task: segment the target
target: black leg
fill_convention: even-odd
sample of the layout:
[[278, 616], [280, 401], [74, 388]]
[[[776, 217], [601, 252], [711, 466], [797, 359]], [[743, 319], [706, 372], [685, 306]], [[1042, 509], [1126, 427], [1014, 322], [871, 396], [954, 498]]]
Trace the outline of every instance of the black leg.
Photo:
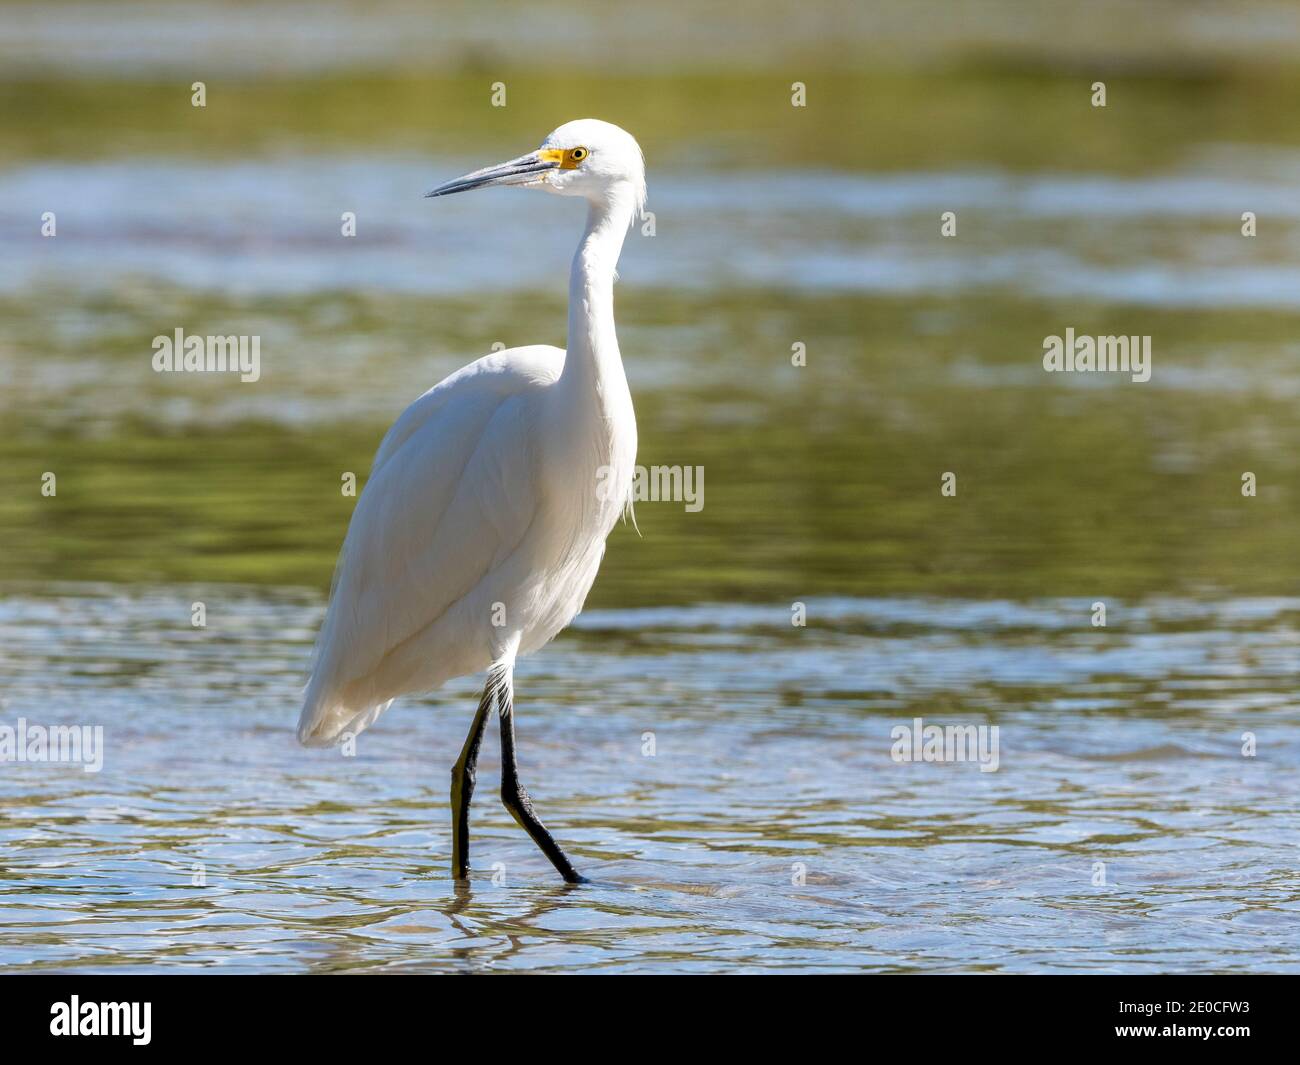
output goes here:
[[575, 871], [564, 853], [535, 813], [529, 796], [518, 777], [515, 749], [511, 689], [507, 686], [503, 689], [500, 713], [500, 723], [502, 750], [502, 799], [505, 806], [519, 825], [524, 828], [568, 884], [588, 882]]
[[476, 779], [476, 766], [481, 740], [489, 710], [493, 702], [495, 678], [490, 675], [461, 754], [452, 771], [451, 799], [453, 822], [453, 877], [459, 881], [467, 880], [469, 864], [469, 810]]

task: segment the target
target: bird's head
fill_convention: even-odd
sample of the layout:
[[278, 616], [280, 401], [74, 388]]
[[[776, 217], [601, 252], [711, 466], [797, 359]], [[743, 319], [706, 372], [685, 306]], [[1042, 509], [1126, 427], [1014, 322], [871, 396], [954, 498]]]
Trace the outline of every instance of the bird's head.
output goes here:
[[512, 160], [478, 170], [443, 184], [426, 193], [427, 198], [494, 186], [511, 186], [542, 189], [559, 195], [583, 197], [590, 202], [611, 207], [617, 204], [628, 204], [638, 216], [644, 205], [646, 193], [644, 161], [640, 147], [631, 135], [616, 125], [594, 119], [582, 119], [565, 123], [548, 135], [538, 149]]

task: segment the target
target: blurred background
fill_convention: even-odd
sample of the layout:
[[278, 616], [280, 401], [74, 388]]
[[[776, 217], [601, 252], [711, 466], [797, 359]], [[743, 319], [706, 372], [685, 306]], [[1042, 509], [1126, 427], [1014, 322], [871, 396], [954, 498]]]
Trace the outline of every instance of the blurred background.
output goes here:
[[[466, 715], [391, 712], [357, 762], [322, 761], [287, 746], [310, 644], [353, 503], [338, 490], [345, 470], [363, 479], [384, 429], [411, 399], [494, 344], [564, 343], [566, 273], [582, 220], [577, 204], [509, 191], [428, 203], [420, 195], [438, 181], [527, 150], [566, 119], [598, 116], [631, 130], [646, 151], [655, 235], [630, 234], [617, 288], [619, 335], [638, 413], [641, 463], [705, 467], [705, 507], [646, 502], [614, 535], [585, 615], [522, 679], [521, 750], [539, 736], [540, 809], [615, 879], [654, 861], [665, 884], [645, 925], [596, 895], [588, 925], [654, 945], [623, 956], [599, 933], [498, 959], [507, 965], [752, 966], [1038, 967], [1235, 964], [1234, 927], [1272, 938], [1242, 942], [1243, 967], [1287, 966], [1294, 950], [1273, 924], [1297, 907], [1295, 889], [1273, 875], [1293, 841], [1300, 613], [1300, 5], [1267, 1], [1120, 3], [785, 3], [41, 2], [0, 1], [0, 650], [6, 714], [110, 721], [119, 751], [98, 778], [13, 769], [0, 789], [13, 858], [46, 863], [11, 883], [24, 901], [0, 964], [230, 963], [249, 938], [215, 911], [185, 912], [206, 946], [178, 945], [169, 868], [226, 855], [230, 910], [267, 918], [266, 965], [376, 966], [429, 962], [397, 932], [361, 939], [347, 915], [400, 908], [421, 949], [460, 934], [422, 901], [445, 865], [443, 780]], [[1000, 724], [1019, 755], [987, 778], [889, 762], [889, 723], [919, 714]], [[261, 335], [261, 381], [151, 371], [151, 340], [175, 331]], [[1152, 335], [1153, 377], [1043, 373], [1042, 338], [1065, 331]], [[1132, 896], [1080, 904], [1101, 840], [1110, 862], [1133, 862]], [[121, 903], [133, 922], [122, 936], [49, 938], [44, 920], [73, 921]], [[780, 896], [792, 851], [818, 856], [822, 888], [813, 903]], [[748, 910], [703, 915], [720, 861]], [[638, 756], [644, 728], [677, 729], [676, 760]], [[534, 858], [502, 813], [483, 813], [512, 862]], [[294, 923], [312, 907], [339, 920], [327, 949]], [[1237, 736], [1263, 726], [1272, 754], [1243, 768]], [[393, 889], [394, 868], [427, 850], [424, 882]], [[910, 933], [919, 882], [935, 918], [930, 938]], [[1151, 934], [1152, 883], [1180, 921]], [[478, 932], [521, 919], [507, 896]], [[472, 704], [470, 683], [424, 704]], [[704, 915], [737, 938], [697, 940]], [[808, 629], [790, 628], [791, 602], [810, 603]], [[189, 626], [194, 600], [208, 603], [207, 631]], [[1095, 600], [1111, 605], [1108, 629], [1089, 624]], [[940, 237], [942, 212], [957, 212], [957, 237]], [[957, 499], [938, 492], [947, 470], [959, 473]], [[366, 901], [357, 867], [381, 870]], [[1257, 474], [1258, 497], [1241, 497], [1242, 472]], [[58, 497], [40, 495], [43, 472], [57, 473]], [[791, 107], [791, 83], [807, 84], [807, 107]]]
[[[566, 119], [593, 114], [631, 129], [647, 152], [656, 237], [631, 236], [621, 269], [619, 327], [640, 416], [642, 464], [705, 465], [707, 506], [696, 515], [671, 505], [642, 507], [642, 537], [618, 531], [592, 605], [783, 599], [820, 594], [1123, 595], [1206, 585], [1250, 592], [1296, 591], [1297, 463], [1300, 112], [1299, 15], [1294, 4], [749, 4], [740, 18], [729, 4], [55, 4], [1, 4], [0, 363], [4, 376], [0, 575], [45, 580], [218, 580], [326, 587], [352, 502], [338, 493], [339, 470], [365, 471], [383, 429], [410, 399], [494, 343], [563, 343], [565, 282], [581, 208], [508, 192], [436, 205], [419, 198], [438, 179], [526, 150]], [[1042, 373], [1041, 341], [1065, 329], [1153, 335], [1155, 375], [1149, 384]], [[150, 371], [151, 338], [180, 326], [190, 333], [261, 334], [264, 378], [255, 385]], [[57, 508], [30, 489], [44, 470], [64, 470]], [[954, 507], [935, 488], [945, 469], [959, 472], [963, 501]], [[1259, 474], [1260, 498], [1242, 505], [1241, 471]], [[939, 236], [942, 211], [958, 212], [958, 238]], [[1257, 238], [1239, 235], [1244, 210], [1261, 216]], [[791, 82], [809, 84], [809, 106], [790, 106]], [[57, 213], [58, 238], [40, 236], [42, 212]], [[1093, 81], [1107, 82], [1108, 107], [1090, 106]], [[807, 371], [790, 366], [793, 342], [807, 344]], [[357, 237], [340, 236], [342, 211], [357, 213]], [[190, 84], [205, 81], [208, 107], [192, 108]], [[507, 85], [507, 107], [489, 105], [493, 82]]]

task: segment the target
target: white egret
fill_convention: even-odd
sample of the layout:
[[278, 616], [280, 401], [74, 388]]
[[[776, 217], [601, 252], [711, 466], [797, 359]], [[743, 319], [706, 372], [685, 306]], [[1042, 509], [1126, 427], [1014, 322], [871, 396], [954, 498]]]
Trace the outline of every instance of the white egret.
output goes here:
[[582, 880], [537, 816], [518, 776], [513, 730], [513, 669], [517, 657], [543, 647], [577, 615], [594, 581], [610, 532], [630, 498], [637, 439], [634, 412], [615, 333], [613, 294], [615, 269], [627, 230], [645, 204], [643, 153], [632, 136], [617, 126], [588, 118], [559, 126], [536, 151], [437, 186], [428, 197], [504, 185], [586, 199], [588, 220], [570, 272], [567, 351], [545, 345], [514, 348], [483, 357], [448, 377], [409, 406], [385, 435], [343, 544], [328, 612], [321, 629], [297, 734], [303, 744], [321, 747], [368, 727], [399, 695], [430, 690], [455, 677], [487, 670], [487, 682], [459, 759], [452, 770], [453, 872], [458, 880], [468, 876], [468, 814], [480, 741], [490, 708], [499, 713], [502, 749], [502, 800], [567, 882]]

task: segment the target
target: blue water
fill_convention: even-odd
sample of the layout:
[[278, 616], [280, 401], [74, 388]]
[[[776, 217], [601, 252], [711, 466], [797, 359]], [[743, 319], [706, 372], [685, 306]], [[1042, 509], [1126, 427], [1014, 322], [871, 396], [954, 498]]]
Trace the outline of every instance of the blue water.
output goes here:
[[[1264, 971], [1294, 970], [1300, 939], [1295, 854], [1300, 756], [1298, 600], [1111, 602], [1107, 628], [1092, 628], [1088, 603], [1072, 601], [811, 600], [807, 627], [791, 627], [788, 605], [592, 612], [518, 672], [518, 727], [522, 773], [544, 818], [593, 885], [567, 889], [497, 802], [494, 730], [488, 731], [473, 814], [473, 886], [458, 893], [449, 878], [448, 774], [476, 702], [471, 679], [424, 699], [404, 699], [359, 740], [355, 756], [297, 748], [292, 732], [310, 639], [322, 607], [315, 595], [223, 587], [147, 590], [72, 585], [53, 595], [12, 587], [0, 602], [1, 721], [103, 725], [104, 766], [3, 764], [0, 775], [0, 969], [501, 970]], [[893, 761], [891, 729], [919, 717], [928, 723], [998, 725], [999, 765]], [[192, 601], [207, 603], [207, 628], [190, 627]], [[1246, 732], [1257, 739], [1253, 757], [1241, 754]]]
[[[940, 295], [993, 291], [1048, 298], [1078, 298], [1157, 307], [1300, 308], [1300, 241], [1300, 205], [1294, 196], [1300, 157], [1282, 151], [1263, 155], [1244, 173], [1231, 156], [1206, 150], [1179, 170], [1137, 177], [1079, 173], [1023, 175], [980, 170], [871, 175], [842, 172], [654, 172], [650, 192], [654, 237], [634, 225], [621, 273], [634, 286]], [[310, 292], [475, 294], [543, 289], [566, 275], [582, 208], [574, 202], [508, 191], [429, 203], [421, 194], [437, 182], [482, 165], [482, 158], [357, 157], [291, 154], [226, 163], [150, 157], [0, 168], [0, 293], [69, 285], [87, 294], [159, 282], [229, 295], [297, 295]], [[1240, 236], [1242, 203], [1268, 221], [1260, 242]], [[34, 220], [53, 210], [65, 240], [43, 238]], [[940, 214], [956, 212], [959, 240], [939, 237]], [[343, 212], [356, 214], [356, 237], [341, 236]]]

